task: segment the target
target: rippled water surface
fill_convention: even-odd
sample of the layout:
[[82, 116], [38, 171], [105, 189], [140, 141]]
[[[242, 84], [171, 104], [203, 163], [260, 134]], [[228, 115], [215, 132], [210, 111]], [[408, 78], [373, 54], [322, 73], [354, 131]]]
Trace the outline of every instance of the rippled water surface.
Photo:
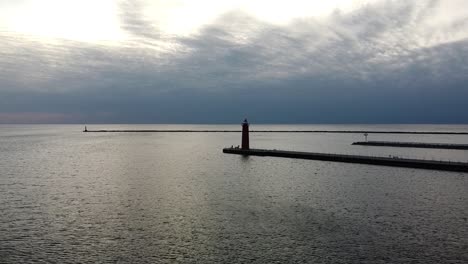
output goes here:
[[[22, 126], [0, 125], [0, 263], [44, 262], [65, 263], [289, 263], [468, 263], [468, 174], [448, 172], [266, 157], [245, 157], [221, 153], [223, 147], [240, 144], [240, 134], [233, 133], [82, 133], [82, 126]], [[261, 148], [372, 155], [468, 161], [468, 151], [351, 146], [352, 141], [363, 140], [363, 136], [355, 134], [279, 134], [257, 133], [251, 135], [251, 146]], [[253, 129], [312, 130], [316, 129], [343, 130], [366, 129], [468, 131], [468, 126], [262, 126]], [[467, 135], [371, 135], [368, 139], [452, 143], [468, 143]], [[240, 129], [240, 126], [221, 126], [163, 125], [151, 126], [93, 125], [97, 129]]]

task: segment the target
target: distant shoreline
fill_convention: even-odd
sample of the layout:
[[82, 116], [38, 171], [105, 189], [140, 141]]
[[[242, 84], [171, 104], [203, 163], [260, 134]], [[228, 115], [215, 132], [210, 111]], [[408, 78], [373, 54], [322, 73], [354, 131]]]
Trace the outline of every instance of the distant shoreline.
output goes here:
[[[347, 131], [333, 130], [252, 130], [248, 132], [255, 133], [332, 133], [355, 134], [366, 134], [364, 133], [373, 134], [412, 134], [435, 135], [468, 135], [468, 132], [459, 132], [437, 131], [381, 131], [351, 130]], [[240, 133], [242, 130], [86, 130], [82, 132], [89, 133]]]

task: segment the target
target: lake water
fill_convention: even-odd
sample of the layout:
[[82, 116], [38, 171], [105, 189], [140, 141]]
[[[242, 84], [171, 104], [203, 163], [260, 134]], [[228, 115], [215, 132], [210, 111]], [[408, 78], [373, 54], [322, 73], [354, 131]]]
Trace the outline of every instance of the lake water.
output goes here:
[[[240, 144], [240, 133], [82, 133], [83, 126], [69, 125], [0, 125], [0, 263], [112, 263], [116, 262], [127, 263], [468, 263], [468, 173], [461, 173], [267, 157], [245, 157], [221, 153], [223, 147]], [[251, 147], [259, 148], [386, 156], [390, 155], [417, 158], [468, 161], [468, 151], [456, 150], [416, 149], [352, 146], [352, 142], [365, 139], [361, 134], [321, 134], [251, 133]], [[283, 126], [253, 125], [250, 129], [283, 130], [381, 130], [468, 131], [468, 126], [439, 125], [331, 126]], [[390, 140], [468, 144], [468, 135], [371, 135], [368, 140]], [[87, 129], [240, 129], [240, 125], [92, 125]]]

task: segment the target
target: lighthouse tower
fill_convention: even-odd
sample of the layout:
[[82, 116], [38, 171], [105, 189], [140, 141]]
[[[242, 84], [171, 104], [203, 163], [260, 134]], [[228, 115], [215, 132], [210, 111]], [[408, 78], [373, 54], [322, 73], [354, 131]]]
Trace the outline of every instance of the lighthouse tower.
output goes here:
[[247, 120], [246, 118], [242, 124], [242, 141], [241, 148], [244, 149], [249, 149], [249, 125]]

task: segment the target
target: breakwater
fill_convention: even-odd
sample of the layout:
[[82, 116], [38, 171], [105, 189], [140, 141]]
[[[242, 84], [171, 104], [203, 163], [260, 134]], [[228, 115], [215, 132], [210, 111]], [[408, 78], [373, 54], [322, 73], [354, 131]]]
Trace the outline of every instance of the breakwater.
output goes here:
[[[371, 131], [351, 130], [347, 131], [335, 130], [250, 130], [249, 133], [327, 133], [350, 134], [411, 134], [434, 135], [468, 135], [468, 132], [461, 132], [439, 131]], [[82, 132], [91, 133], [240, 133], [242, 130], [85, 130]]]
[[451, 149], [468, 150], [468, 144], [455, 144], [435, 143], [431, 143], [409, 142], [398, 142], [378, 141], [367, 141], [363, 142], [354, 142], [353, 145], [374, 146], [382, 146], [395, 147], [418, 148], [425, 148], [446, 149]]
[[290, 158], [315, 160], [339, 162], [365, 164], [400, 167], [426, 169], [449, 171], [468, 172], [468, 163], [460, 162], [439, 161], [431, 160], [407, 159], [395, 157], [378, 157], [353, 155], [335, 154], [291, 151], [275, 150], [253, 149], [224, 148], [223, 153], [244, 155], [247, 156], [266, 156]]

